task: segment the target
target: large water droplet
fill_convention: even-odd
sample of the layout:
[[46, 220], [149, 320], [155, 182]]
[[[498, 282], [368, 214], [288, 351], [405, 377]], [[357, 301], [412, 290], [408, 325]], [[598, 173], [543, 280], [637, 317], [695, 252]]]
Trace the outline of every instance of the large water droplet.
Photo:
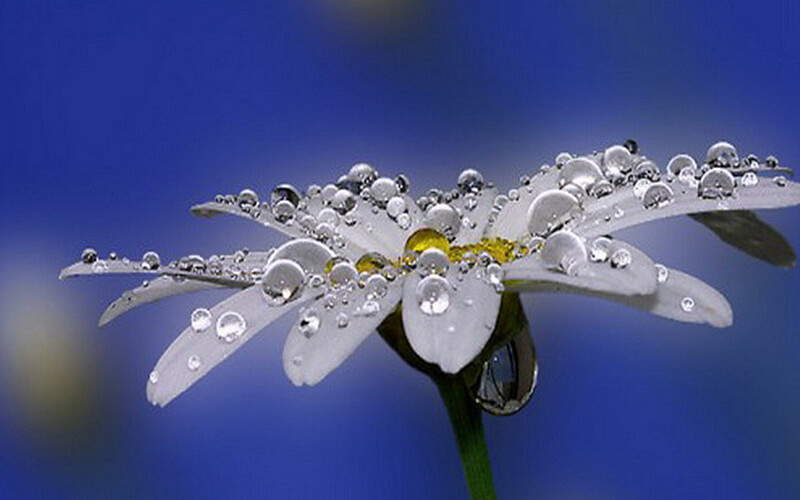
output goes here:
[[357, 198], [351, 191], [344, 189], [339, 189], [335, 194], [330, 202], [332, 208], [342, 215], [346, 214], [355, 208], [357, 202]]
[[216, 333], [219, 339], [227, 343], [232, 343], [242, 336], [246, 330], [246, 322], [242, 315], [234, 311], [229, 311], [222, 314], [218, 319], [216, 325]]
[[536, 354], [526, 321], [522, 330], [514, 336], [512, 340], [494, 351], [490, 357], [483, 363], [480, 378], [474, 391], [476, 400], [486, 412], [496, 415], [509, 415], [515, 413], [525, 406], [530, 399], [535, 389], [538, 375], [538, 366]]
[[291, 220], [295, 218], [296, 212], [296, 208], [294, 204], [287, 200], [282, 200], [272, 205], [272, 211], [273, 215], [278, 222], [282, 223], [286, 223]]
[[667, 170], [670, 174], [679, 176], [684, 168], [691, 167], [692, 171], [695, 171], [697, 167], [696, 162], [692, 156], [685, 154], [680, 154], [673, 157], [669, 162], [667, 166]]
[[531, 234], [537, 235], [544, 235], [560, 227], [581, 212], [578, 200], [573, 195], [561, 190], [549, 190], [538, 195], [534, 200], [528, 210], [528, 228]]
[[368, 278], [365, 284], [365, 293], [367, 297], [371, 299], [384, 297], [388, 292], [388, 280], [380, 274], [374, 274]]
[[671, 188], [667, 184], [660, 182], [649, 185], [642, 196], [642, 202], [645, 209], [661, 208], [669, 204], [673, 199], [673, 193]]
[[399, 216], [407, 211], [407, 204], [404, 198], [399, 196], [394, 196], [387, 201], [386, 208], [387, 213], [392, 219], [397, 219]]
[[698, 189], [698, 193], [702, 198], [713, 199], [727, 197], [733, 195], [735, 184], [735, 180], [733, 176], [728, 170], [721, 168], [712, 168], [703, 175], [699, 182]]
[[373, 199], [381, 205], [385, 204], [398, 193], [398, 187], [393, 179], [383, 177], [378, 179], [372, 184], [370, 189]]
[[617, 171], [623, 173], [629, 172], [632, 167], [632, 157], [630, 151], [622, 145], [615, 145], [606, 149], [603, 158], [603, 166], [610, 171]]
[[358, 277], [358, 271], [354, 265], [350, 262], [345, 260], [336, 263], [331, 267], [328, 278], [331, 285], [335, 288], [341, 288], [355, 282]]
[[142, 260], [142, 267], [147, 270], [155, 270], [159, 268], [161, 264], [161, 260], [159, 255], [153, 251], [148, 251], [143, 255]]
[[245, 209], [249, 209], [254, 207], [258, 205], [259, 201], [258, 195], [253, 190], [249, 189], [243, 189], [239, 194], [237, 200], [240, 208]]
[[563, 187], [570, 184], [573, 184], [585, 190], [599, 180], [604, 178], [602, 172], [597, 164], [591, 159], [584, 157], [579, 157], [569, 161], [564, 165], [559, 174], [559, 186]]
[[587, 260], [587, 253], [586, 248], [581, 238], [569, 231], [558, 231], [548, 237], [540, 254], [543, 263], [550, 268], [559, 270], [567, 274], [574, 275], [577, 269], [576, 267]]
[[444, 274], [447, 270], [449, 266], [449, 261], [447, 255], [441, 250], [437, 248], [428, 248], [420, 254], [417, 260], [417, 267], [420, 273], [424, 276], [431, 274]]
[[450, 297], [451, 287], [448, 281], [440, 275], [429, 275], [421, 280], [417, 286], [416, 293], [419, 307], [424, 314], [433, 316], [444, 314], [447, 310], [450, 304]]
[[727, 168], [738, 166], [738, 154], [734, 146], [726, 142], [717, 142], [708, 149], [706, 157], [706, 161], [710, 166]]
[[359, 163], [352, 166], [348, 175], [351, 179], [363, 185], [368, 185], [373, 183], [377, 179], [378, 175], [377, 171], [371, 166], [365, 163]]
[[289, 259], [297, 263], [307, 274], [320, 273], [325, 272], [325, 264], [336, 254], [329, 248], [320, 242], [307, 238], [288, 241], [276, 249], [270, 256], [267, 265], [279, 260]]
[[212, 316], [211, 312], [207, 309], [203, 308], [199, 308], [194, 310], [191, 314], [190, 319], [191, 327], [196, 333], [200, 333], [205, 331], [211, 326], [212, 322]]
[[463, 193], [474, 193], [480, 191], [484, 185], [484, 179], [481, 173], [473, 169], [466, 169], [461, 172], [458, 178], [457, 183], [459, 190]]
[[448, 204], [441, 203], [430, 206], [426, 213], [426, 221], [427, 225], [444, 235], [450, 238], [455, 237], [461, 227], [459, 215], [453, 207]]
[[627, 249], [623, 248], [618, 248], [611, 256], [610, 263], [613, 268], [623, 269], [627, 267], [631, 264], [632, 260], [632, 256], [631, 252]]
[[270, 305], [277, 306], [282, 305], [290, 301], [296, 297], [301, 289], [305, 280], [305, 273], [300, 265], [292, 260], [284, 259], [280, 259], [274, 261], [268, 265], [262, 278], [261, 285], [264, 297]]

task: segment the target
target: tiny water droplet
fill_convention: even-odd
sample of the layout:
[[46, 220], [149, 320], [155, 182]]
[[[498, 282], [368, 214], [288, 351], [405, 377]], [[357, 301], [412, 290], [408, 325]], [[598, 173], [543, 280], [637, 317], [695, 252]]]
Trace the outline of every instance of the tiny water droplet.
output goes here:
[[693, 298], [688, 296], [685, 296], [681, 301], [681, 307], [685, 312], [689, 313], [693, 311], [695, 307], [695, 302]]
[[190, 317], [190, 321], [192, 329], [197, 333], [200, 333], [207, 330], [211, 326], [212, 322], [212, 316], [211, 312], [207, 309], [203, 308], [198, 308], [193, 311]]
[[244, 334], [246, 327], [246, 322], [242, 315], [234, 311], [229, 311], [222, 314], [218, 319], [216, 325], [216, 333], [219, 339], [227, 343], [231, 343], [235, 341]]

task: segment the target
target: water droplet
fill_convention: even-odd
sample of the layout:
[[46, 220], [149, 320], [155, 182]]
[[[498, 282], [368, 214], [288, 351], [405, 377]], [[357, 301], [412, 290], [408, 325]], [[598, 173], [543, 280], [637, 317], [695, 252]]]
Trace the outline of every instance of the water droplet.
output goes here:
[[243, 335], [246, 329], [246, 322], [242, 315], [234, 311], [229, 311], [222, 314], [218, 319], [216, 325], [216, 333], [219, 339], [227, 343], [231, 343], [233, 342]]
[[633, 187], [633, 192], [636, 197], [640, 199], [644, 196], [645, 191], [649, 188], [652, 183], [652, 181], [648, 179], [643, 178], [636, 181]]
[[366, 163], [359, 163], [352, 166], [348, 174], [349, 178], [363, 185], [370, 185], [377, 179], [378, 175], [377, 171], [373, 167]]
[[556, 167], [561, 167], [573, 158], [573, 157], [570, 153], [566, 152], [560, 152], [555, 158], [555, 163]]
[[693, 176], [694, 171], [696, 171], [697, 167], [696, 161], [690, 155], [684, 154], [680, 154], [673, 157], [669, 162], [667, 166], [667, 171], [673, 175], [679, 176], [685, 168], [690, 168]]
[[342, 288], [356, 281], [359, 272], [351, 262], [345, 260], [335, 263], [331, 268], [328, 277], [331, 286], [335, 288]]
[[336, 317], [336, 323], [338, 328], [344, 328], [348, 326], [349, 324], [349, 318], [347, 314], [343, 312], [339, 313]]
[[645, 209], [661, 208], [669, 204], [673, 199], [673, 193], [671, 188], [663, 182], [656, 182], [647, 187], [642, 197], [642, 202]]
[[300, 265], [291, 260], [285, 259], [278, 259], [268, 265], [261, 280], [261, 285], [263, 294], [268, 303], [273, 306], [277, 306], [285, 304], [295, 298], [302, 287], [305, 280], [305, 273]]
[[656, 269], [657, 273], [657, 281], [660, 283], [665, 283], [669, 276], [669, 271], [667, 267], [661, 264], [655, 264]]
[[590, 187], [588, 191], [588, 194], [596, 198], [601, 198], [609, 195], [613, 193], [614, 189], [613, 185], [609, 180], [601, 179]]
[[398, 225], [401, 229], [406, 230], [410, 228], [412, 222], [410, 216], [406, 213], [402, 213], [397, 217], [396, 221]]
[[380, 306], [378, 302], [374, 300], [367, 300], [360, 309], [361, 315], [368, 317], [374, 316], [380, 312]]
[[399, 196], [394, 196], [387, 201], [386, 208], [387, 213], [391, 218], [396, 219], [403, 213], [407, 212], [407, 204], [404, 198]]
[[335, 194], [330, 202], [332, 208], [342, 215], [346, 214], [355, 208], [357, 202], [357, 198], [351, 191], [344, 189], [339, 189]]
[[432, 247], [423, 251], [419, 256], [417, 260], [417, 267], [420, 273], [424, 276], [431, 274], [444, 274], [449, 267], [449, 261], [447, 255], [442, 250]]
[[695, 307], [695, 302], [693, 298], [688, 296], [685, 296], [681, 301], [681, 307], [683, 311], [689, 313], [693, 311]]
[[395, 181], [396, 184], [400, 193], [407, 193], [410, 187], [410, 181], [406, 175], [401, 173], [396, 176]]
[[487, 266], [486, 271], [486, 277], [489, 283], [493, 285], [498, 293], [503, 291], [503, 285], [502, 281], [504, 276], [504, 272], [502, 268], [498, 263], [492, 263]]
[[484, 185], [484, 179], [481, 173], [473, 169], [467, 169], [462, 171], [458, 177], [457, 183], [459, 190], [463, 193], [474, 193], [480, 191]]
[[300, 314], [298, 324], [298, 330], [305, 338], [311, 338], [319, 329], [321, 325], [321, 321], [319, 315], [312, 309], [307, 309]]
[[455, 237], [460, 228], [460, 216], [453, 207], [448, 204], [441, 203], [430, 206], [426, 213], [426, 222], [429, 227], [436, 230], [449, 238]]
[[373, 273], [378, 272], [388, 265], [390, 265], [390, 261], [380, 253], [376, 252], [370, 252], [361, 256], [356, 263], [355, 266], [359, 273]]
[[157, 384], [159, 380], [159, 375], [158, 371], [154, 370], [149, 374], [149, 375], [148, 379], [150, 384]]
[[593, 262], [605, 262], [608, 260], [610, 252], [610, 246], [612, 242], [608, 237], [599, 237], [592, 241], [589, 250], [589, 259]]
[[205, 271], [207, 267], [207, 263], [203, 257], [199, 255], [190, 255], [181, 258], [178, 263], [178, 268], [183, 271], [190, 272], [198, 272], [200, 273]]
[[386, 278], [380, 274], [373, 274], [366, 280], [365, 289], [366, 296], [371, 299], [384, 297], [388, 292], [388, 282]]
[[206, 331], [210, 327], [212, 323], [212, 316], [211, 312], [207, 309], [203, 308], [199, 308], [194, 310], [191, 314], [190, 319], [191, 326], [195, 333], [200, 333]]
[[691, 166], [686, 166], [679, 171], [678, 178], [681, 183], [687, 185], [691, 187], [697, 187], [698, 183], [696, 176], [696, 168]]
[[759, 181], [758, 176], [753, 172], [746, 172], [742, 177], [740, 182], [742, 186], [747, 187], [752, 187], [757, 185]]
[[109, 267], [107, 262], [103, 260], [96, 260], [92, 265], [92, 269], [94, 273], [103, 273], [108, 271]]
[[584, 157], [580, 157], [568, 161], [563, 167], [559, 175], [559, 186], [563, 187], [570, 184], [573, 184], [585, 190], [599, 180], [604, 178], [602, 172], [597, 164], [591, 159]]
[[267, 266], [278, 260], [288, 259], [295, 262], [308, 274], [325, 272], [325, 265], [334, 255], [332, 250], [320, 242], [307, 238], [288, 241], [275, 250], [268, 258]]
[[732, 195], [734, 190], [735, 182], [733, 175], [727, 170], [722, 168], [712, 168], [705, 173], [700, 180], [698, 187], [698, 193], [702, 198], [711, 199], [727, 197]]
[[299, 367], [302, 363], [303, 362], [303, 358], [302, 355], [297, 355], [292, 358], [292, 364]]
[[385, 204], [398, 193], [398, 188], [394, 180], [386, 177], [378, 178], [371, 186], [370, 189], [373, 199], [381, 205]]
[[727, 168], [738, 166], [738, 155], [734, 146], [726, 142], [717, 142], [708, 149], [706, 157], [706, 161], [710, 166]]
[[296, 207], [290, 201], [286, 200], [282, 200], [272, 205], [272, 211], [273, 215], [278, 222], [282, 223], [286, 223], [294, 218], [296, 214]]
[[611, 256], [610, 263], [612, 267], [616, 268], [623, 269], [629, 266], [632, 261], [632, 257], [631, 253], [628, 249], [622, 248], [618, 248]]
[[237, 200], [240, 207], [244, 210], [252, 208], [259, 204], [259, 199], [257, 194], [253, 190], [249, 189], [243, 189], [239, 194]]
[[446, 237], [441, 233], [433, 229], [427, 228], [416, 230], [407, 240], [403, 249], [407, 252], [416, 252], [420, 253], [430, 248], [437, 248], [446, 253], [450, 250], [450, 244]]
[[577, 215], [580, 211], [580, 207], [577, 199], [573, 195], [561, 190], [550, 190], [542, 193], [537, 196], [529, 207], [527, 215], [528, 219], [528, 228], [531, 234], [537, 235], [544, 235], [560, 227]]
[[[273, 189], [270, 194], [270, 201], [273, 206], [282, 201], [288, 201], [296, 208], [299, 204], [301, 196], [298, 190], [290, 184], [280, 184]], [[320, 190], [319, 186], [309, 186], [309, 195], [314, 191], [316, 197], [320, 194]]]
[[149, 251], [143, 255], [142, 260], [142, 268], [146, 270], [155, 270], [159, 268], [161, 264], [161, 260], [159, 255], [155, 252]]
[[573, 275], [577, 269], [578, 264], [587, 261], [587, 251], [582, 239], [570, 231], [558, 231], [548, 237], [541, 252], [541, 258], [543, 263], [550, 268], [559, 270], [567, 274]]
[[660, 177], [660, 172], [656, 164], [650, 160], [644, 160], [635, 166], [633, 173], [634, 177], [638, 179], [648, 179], [652, 181], [657, 181]]
[[783, 176], [778, 176], [774, 178], [774, 181], [777, 186], [782, 187], [786, 186], [787, 182], [787, 179]]
[[603, 158], [603, 166], [607, 169], [612, 171], [616, 170], [623, 173], [630, 171], [632, 164], [632, 157], [630, 151], [622, 145], [614, 145], [605, 150]]
[[417, 286], [416, 293], [419, 307], [424, 314], [433, 316], [444, 314], [447, 310], [450, 304], [450, 296], [451, 286], [447, 280], [441, 276], [437, 275], [429, 275], [421, 280]]
[[469, 211], [473, 210], [477, 207], [478, 203], [478, 196], [473, 193], [467, 193], [464, 197], [464, 208]]
[[200, 357], [197, 355], [191, 355], [187, 360], [187, 368], [191, 371], [196, 371], [201, 367], [202, 363]]
[[87, 248], [82, 251], [81, 256], [81, 261], [86, 264], [91, 264], [97, 261], [98, 255], [97, 251], [92, 248]]

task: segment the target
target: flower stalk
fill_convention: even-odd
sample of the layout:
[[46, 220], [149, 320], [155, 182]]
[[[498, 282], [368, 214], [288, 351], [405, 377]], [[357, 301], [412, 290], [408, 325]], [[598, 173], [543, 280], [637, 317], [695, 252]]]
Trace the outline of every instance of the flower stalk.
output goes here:
[[495, 499], [496, 497], [487, 446], [482, 423], [482, 410], [471, 398], [461, 376], [455, 375], [446, 375], [434, 379], [447, 411], [455, 436], [465, 478], [471, 498], [475, 500]]

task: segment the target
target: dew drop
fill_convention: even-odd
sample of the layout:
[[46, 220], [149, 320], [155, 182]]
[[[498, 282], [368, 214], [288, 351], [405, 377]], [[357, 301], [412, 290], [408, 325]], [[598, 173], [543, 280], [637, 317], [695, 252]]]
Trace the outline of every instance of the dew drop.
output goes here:
[[350, 262], [346, 260], [343, 260], [336, 263], [331, 267], [328, 278], [332, 287], [337, 288], [343, 288], [357, 280], [359, 272], [355, 266]]
[[158, 371], [154, 370], [149, 374], [149, 375], [148, 379], [150, 384], [157, 384], [159, 380], [159, 375]]
[[430, 206], [426, 213], [426, 221], [427, 225], [444, 235], [450, 237], [455, 237], [461, 227], [460, 222], [460, 216], [453, 207], [445, 203], [440, 203]]
[[698, 193], [701, 198], [712, 199], [727, 197], [732, 195], [734, 190], [735, 182], [733, 175], [727, 170], [722, 168], [712, 168], [703, 175], [699, 182], [698, 189]]
[[199, 308], [194, 310], [191, 314], [190, 319], [190, 323], [192, 328], [194, 332], [199, 333], [206, 331], [210, 327], [212, 323], [212, 316], [211, 312], [207, 309], [203, 308]]
[[785, 187], [787, 183], [787, 179], [783, 176], [778, 176], [774, 178], [774, 180], [775, 184], [780, 187]]
[[301, 289], [305, 280], [305, 273], [299, 264], [289, 259], [278, 259], [268, 265], [261, 280], [261, 285], [263, 294], [268, 303], [273, 306], [277, 306], [282, 305], [294, 299]]
[[484, 179], [481, 173], [474, 169], [465, 169], [458, 177], [457, 183], [459, 190], [463, 193], [474, 193], [480, 191], [484, 185]]
[[253, 190], [249, 189], [243, 189], [239, 194], [237, 200], [240, 208], [245, 209], [253, 208], [259, 204], [259, 199], [257, 194]]
[[558, 231], [548, 237], [541, 252], [541, 258], [543, 263], [551, 269], [557, 269], [567, 274], [573, 275], [577, 269], [578, 264], [587, 261], [587, 252], [584, 244], [580, 237], [569, 231]]
[[655, 264], [656, 269], [657, 273], [657, 281], [660, 283], [665, 283], [668, 279], [669, 275], [669, 271], [667, 267], [661, 264]]
[[398, 188], [394, 180], [386, 177], [378, 178], [371, 186], [370, 191], [373, 199], [382, 206], [388, 202], [393, 197], [395, 197], [398, 192]]
[[717, 142], [708, 149], [706, 157], [706, 162], [710, 165], [717, 167], [730, 168], [738, 165], [738, 154], [734, 146], [726, 142]]
[[378, 175], [377, 171], [370, 165], [366, 163], [359, 163], [352, 166], [348, 174], [349, 178], [363, 185], [368, 185], [373, 183], [377, 179]]
[[298, 330], [305, 338], [311, 338], [319, 329], [321, 325], [321, 321], [317, 312], [312, 309], [307, 309], [300, 314], [298, 324]]
[[673, 157], [669, 162], [667, 166], [667, 170], [670, 174], [678, 176], [687, 168], [690, 168], [693, 175], [697, 168], [696, 161], [690, 155], [684, 154], [680, 154]]
[[387, 201], [386, 208], [387, 213], [391, 218], [396, 219], [402, 214], [407, 213], [407, 204], [404, 198], [399, 196], [394, 196]]
[[153, 251], [148, 251], [143, 255], [142, 260], [142, 265], [143, 269], [148, 270], [155, 270], [159, 268], [161, 264], [161, 260], [159, 255]]
[[86, 264], [91, 264], [97, 261], [98, 257], [98, 254], [96, 250], [92, 248], [87, 248], [82, 251], [81, 256], [81, 261]]
[[344, 189], [339, 189], [335, 194], [330, 202], [332, 208], [342, 215], [346, 214], [355, 208], [357, 202], [357, 198], [351, 191]]
[[286, 223], [295, 218], [296, 212], [296, 208], [294, 204], [287, 200], [282, 200], [272, 205], [272, 211], [273, 215], [278, 222], [282, 223]]
[[196, 371], [201, 367], [202, 363], [201, 358], [197, 355], [191, 355], [187, 360], [187, 368], [191, 371]]
[[742, 177], [740, 182], [742, 186], [747, 187], [752, 187], [757, 185], [759, 181], [758, 176], [753, 172], [746, 172]]
[[673, 193], [671, 188], [667, 184], [660, 182], [656, 182], [647, 187], [642, 197], [642, 202], [645, 209], [651, 209], [660, 208], [668, 205], [673, 199]]
[[424, 276], [431, 274], [444, 274], [447, 270], [449, 266], [449, 261], [447, 255], [441, 250], [435, 247], [431, 247], [423, 251], [419, 256], [417, 260], [417, 267], [420, 273]]
[[339, 313], [336, 317], [336, 323], [338, 328], [344, 328], [348, 326], [349, 324], [349, 318], [347, 314], [343, 312]]
[[603, 165], [609, 170], [617, 170], [624, 173], [630, 171], [631, 168], [632, 158], [630, 151], [622, 145], [614, 145], [605, 150], [603, 157]]
[[558, 228], [570, 220], [580, 212], [580, 207], [577, 199], [572, 195], [564, 191], [558, 190], [550, 190], [542, 193], [537, 196], [529, 207], [527, 215], [528, 219], [528, 228], [531, 234], [538, 235], [544, 235]]
[[[295, 187], [290, 184], [280, 184], [273, 189], [270, 194], [270, 200], [272, 205], [274, 206], [282, 201], [289, 201], [294, 207], [298, 207], [301, 197], [299, 192]], [[309, 194], [315, 193], [312, 196], [318, 196], [321, 192], [319, 186], [314, 185], [309, 187]]]
[[234, 311], [229, 311], [222, 314], [218, 319], [216, 325], [216, 333], [219, 339], [227, 343], [231, 343], [235, 341], [244, 334], [246, 327], [246, 322], [242, 315]]
[[590, 246], [588, 256], [591, 261], [596, 263], [605, 262], [609, 259], [611, 240], [606, 237], [599, 237], [592, 241]]
[[618, 248], [611, 256], [610, 263], [613, 268], [623, 269], [627, 267], [631, 264], [632, 260], [631, 252], [627, 249], [623, 248]]
[[422, 312], [427, 315], [432, 316], [444, 314], [449, 307], [451, 286], [446, 279], [438, 275], [429, 275], [421, 280], [417, 286], [416, 293], [419, 307]]
[[568, 161], [563, 167], [559, 174], [559, 186], [563, 187], [570, 184], [573, 184], [585, 190], [599, 180], [604, 178], [602, 172], [597, 164], [591, 159], [584, 157], [580, 157]]
[[360, 310], [360, 312], [363, 316], [370, 317], [374, 316], [380, 312], [380, 306], [378, 302], [374, 300], [367, 300], [363, 305]]
[[690, 313], [694, 310], [695, 306], [695, 302], [693, 298], [688, 296], [685, 296], [681, 301], [681, 307], [684, 312]]

